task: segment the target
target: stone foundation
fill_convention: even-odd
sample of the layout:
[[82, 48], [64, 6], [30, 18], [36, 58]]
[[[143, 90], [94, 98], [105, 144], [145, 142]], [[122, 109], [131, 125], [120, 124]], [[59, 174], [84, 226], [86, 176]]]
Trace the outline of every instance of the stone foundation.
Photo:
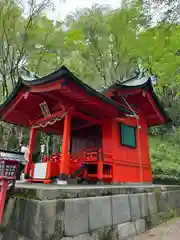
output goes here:
[[[57, 188], [55, 193], [55, 189], [43, 189], [43, 193], [31, 187], [32, 188], [17, 188], [16, 195], [8, 201], [1, 229], [3, 235], [2, 240], [121, 240], [130, 238], [145, 231], [147, 229], [157, 225], [170, 218], [178, 215], [180, 207], [180, 187], [156, 186], [148, 186], [144, 187], [140, 186], [126, 187], [118, 186], [111, 188], [110, 186], [86, 187], [82, 188], [68, 186], [65, 191], [63, 188]], [[78, 195], [81, 191], [84, 197]], [[97, 196], [91, 196], [97, 191]], [[53, 199], [53, 194], [56, 194], [56, 199]]]

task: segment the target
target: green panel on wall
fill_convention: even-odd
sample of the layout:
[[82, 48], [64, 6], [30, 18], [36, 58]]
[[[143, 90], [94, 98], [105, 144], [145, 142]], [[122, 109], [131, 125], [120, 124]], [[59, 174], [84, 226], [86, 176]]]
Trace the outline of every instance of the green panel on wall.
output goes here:
[[121, 123], [120, 126], [120, 140], [122, 145], [134, 148], [136, 148], [136, 131], [135, 127], [134, 127], [127, 125]]

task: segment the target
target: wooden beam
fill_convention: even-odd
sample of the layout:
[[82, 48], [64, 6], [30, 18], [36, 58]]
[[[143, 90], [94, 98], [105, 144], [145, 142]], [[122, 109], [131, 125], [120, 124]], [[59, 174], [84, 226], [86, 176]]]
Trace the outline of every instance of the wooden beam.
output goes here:
[[151, 96], [150, 97], [150, 93], [148, 92], [146, 92], [147, 99], [148, 99], [150, 103], [153, 108], [153, 109], [159, 118], [164, 124], [165, 122], [165, 120], [162, 116], [158, 109], [155, 105], [155, 103]]
[[52, 84], [52, 82], [43, 84], [43, 83], [39, 85], [31, 86], [30, 87], [30, 92], [35, 93], [40, 93], [44, 92], [43, 93], [52, 91], [61, 89], [61, 88], [63, 84], [64, 83], [57, 81], [59, 82], [56, 82]]
[[57, 117], [60, 117], [67, 112], [71, 112], [72, 113], [74, 108], [73, 107], [69, 107], [69, 108], [64, 109], [60, 111], [58, 111], [54, 113], [53, 113], [49, 116], [45, 118], [46, 117], [43, 117], [34, 121], [30, 121], [31, 126], [39, 125], [47, 122], [48, 121], [52, 120]]
[[53, 95], [48, 92], [44, 93], [43, 94], [43, 95], [48, 97], [57, 102], [53, 108], [52, 109], [51, 108], [52, 112], [56, 111], [60, 108], [63, 108], [68, 107], [73, 105], [72, 101], [69, 101], [71, 100], [67, 97], [61, 94], [61, 98], [60, 98], [56, 96], [54, 95], [56, 94]]
[[[131, 107], [130, 109], [128, 105], [127, 107], [127, 105], [124, 101], [123, 105], [122, 103], [119, 103], [121, 106], [131, 111], [132, 111], [133, 108], [133, 112], [134, 111], [137, 116], [138, 114], [138, 110], [135, 110], [133, 107], [129, 106]], [[131, 102], [130, 104], [129, 101], [125, 99], [130, 106]], [[122, 101], [123, 101], [123, 100], [122, 99]]]
[[[116, 121], [120, 123], [128, 124], [134, 127], [138, 126], [137, 125], [137, 119], [135, 118], [126, 117], [122, 118], [116, 118]], [[127, 121], [128, 119], [128, 123]]]
[[142, 89], [132, 89], [134, 90], [130, 89], [122, 89], [124, 88], [117, 90], [111, 90], [109, 93], [105, 94], [107, 96], [111, 98], [111, 97], [116, 96], [128, 96], [138, 94], [142, 92]]
[[[113, 100], [117, 102], [117, 104], [118, 102], [120, 106], [125, 108], [126, 109], [130, 110], [131, 112], [133, 108], [133, 110], [137, 115], [138, 113], [138, 111], [136, 106], [132, 106], [128, 99], [124, 96], [114, 96]], [[129, 108], [130, 105], [131, 108]], [[125, 98], [125, 102], [124, 100]], [[127, 104], [128, 102], [128, 106]]]
[[31, 94], [32, 97], [35, 98], [41, 102], [39, 103], [46, 102], [46, 100], [42, 97], [40, 96], [42, 95], [37, 94], [39, 95], [35, 94]]
[[[62, 116], [65, 112], [65, 110], [61, 110], [63, 111], [58, 111], [54, 113], [53, 113], [49, 116], [45, 118], [46, 117], [43, 117], [39, 119], [34, 121], [30, 121], [31, 126], [39, 125], [43, 123], [47, 123], [45, 122], [52, 120], [54, 118]], [[67, 110], [68, 112], [68, 109]]]
[[124, 89], [125, 90], [122, 89], [118, 92], [120, 92], [119, 96], [127, 96], [134, 95], [138, 94], [142, 92], [142, 89], [136, 89], [132, 90]]
[[53, 94], [53, 95], [48, 92], [45, 92], [41, 93], [45, 96], [46, 96], [52, 99], [53, 100], [60, 102], [61, 102], [61, 99], [57, 97]]
[[71, 132], [74, 132], [84, 128], [89, 127], [95, 124], [93, 123], [88, 123], [90, 124], [86, 124], [79, 127], [73, 128], [72, 128]]
[[22, 92], [20, 96], [18, 96], [18, 99], [11, 104], [5, 112], [2, 117], [3, 120], [5, 120], [5, 119], [10, 112], [19, 104], [24, 97], [25, 96]]
[[100, 121], [100, 119], [96, 119], [83, 113], [78, 111], [74, 111], [73, 114], [73, 116], [75, 116], [87, 121], [91, 122], [95, 124], [99, 123]]

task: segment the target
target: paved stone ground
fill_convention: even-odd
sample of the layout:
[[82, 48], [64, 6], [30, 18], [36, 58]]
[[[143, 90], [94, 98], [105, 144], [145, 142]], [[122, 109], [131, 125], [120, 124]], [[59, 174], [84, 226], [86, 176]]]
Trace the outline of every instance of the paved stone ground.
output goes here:
[[145, 233], [134, 238], [134, 240], [179, 240], [180, 238], [180, 219], [173, 219], [165, 223], [160, 225], [157, 227], [152, 229]]
[[[180, 219], [173, 219], [163, 224], [159, 225], [159, 226], [148, 231], [147, 232], [132, 239], [130, 240], [179, 240], [180, 238]], [[0, 240], [2, 239], [2, 235], [0, 233]]]

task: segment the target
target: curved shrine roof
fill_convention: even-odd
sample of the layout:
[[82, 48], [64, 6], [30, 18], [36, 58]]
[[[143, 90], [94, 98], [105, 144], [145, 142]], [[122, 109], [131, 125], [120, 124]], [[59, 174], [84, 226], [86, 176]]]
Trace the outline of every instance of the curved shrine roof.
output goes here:
[[[167, 123], [172, 121], [164, 109], [157, 95], [156, 94], [155, 89], [153, 85], [151, 77], [147, 77], [147, 76], [141, 78], [137, 78], [137, 76], [129, 79], [123, 82], [118, 81], [114, 84], [112, 85], [108, 88], [103, 91], [103, 92], [106, 96], [110, 97], [116, 101], [114, 96], [113, 98], [112, 95], [118, 92], [120, 97], [121, 96], [125, 97], [128, 101], [128, 103], [134, 104], [138, 106], [141, 110], [141, 106], [142, 107], [143, 111], [146, 116], [150, 115], [150, 105], [146, 104], [150, 100], [153, 110], [157, 109], [157, 110], [164, 120], [165, 121], [160, 121], [156, 120], [148, 121], [150, 126], [162, 124]], [[150, 96], [148, 100], [145, 96], [143, 96], [143, 89]], [[144, 103], [144, 108], [143, 106]]]
[[74, 105], [79, 112], [83, 112], [85, 114], [89, 117], [97, 119], [101, 119], [107, 117], [116, 117], [126, 114], [132, 114], [132, 111], [127, 108], [122, 106], [113, 100], [100, 93], [81, 81], [64, 66], [58, 70], [44, 77], [35, 79], [30, 81], [21, 76], [16, 86], [13, 91], [8, 98], [0, 107], [0, 119], [3, 121], [18, 125], [30, 127], [33, 121], [34, 122], [43, 117], [39, 106], [42, 102], [46, 102], [49, 108], [51, 113], [55, 113], [56, 111], [60, 111], [62, 106], [66, 108], [72, 105]]

